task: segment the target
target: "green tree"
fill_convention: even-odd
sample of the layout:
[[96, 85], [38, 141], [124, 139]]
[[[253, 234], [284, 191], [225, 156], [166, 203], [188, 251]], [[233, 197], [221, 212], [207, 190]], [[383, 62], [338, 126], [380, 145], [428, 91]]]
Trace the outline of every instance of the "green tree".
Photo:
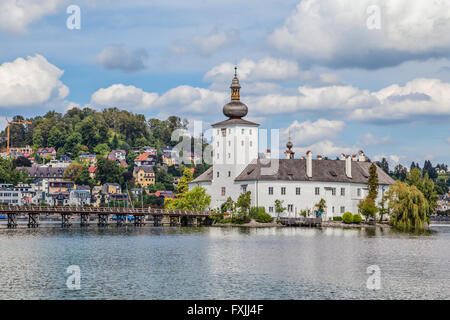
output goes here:
[[180, 179], [177, 186], [177, 193], [181, 194], [187, 192], [189, 189], [189, 181], [190, 183], [193, 179], [193, 175], [192, 171], [188, 168], [185, 168], [183, 174], [183, 175]]
[[322, 212], [322, 214], [325, 210], [327, 206], [326, 207], [326, 203], [325, 199], [321, 198], [319, 202], [315, 204], [315, 208], [316, 207], [318, 212]]
[[369, 190], [368, 197], [369, 198], [373, 200], [373, 203], [376, 199], [378, 194], [379, 181], [378, 179], [377, 166], [373, 163], [372, 163], [369, 169], [368, 186]]
[[105, 143], [101, 143], [96, 146], [93, 151], [96, 153], [101, 155], [105, 155], [109, 154], [110, 150], [109, 145]]
[[126, 170], [121, 166], [120, 166], [114, 161], [108, 159], [104, 157], [98, 157], [97, 162], [97, 169], [96, 178], [101, 184], [108, 183], [118, 183], [124, 186], [124, 182], [123, 173]]
[[172, 199], [166, 198], [165, 207], [168, 209], [172, 209], [193, 210], [199, 212], [206, 210], [209, 206], [211, 201], [211, 197], [206, 193], [206, 189], [202, 187], [197, 186], [193, 188], [193, 189], [182, 194], [178, 198]]
[[421, 191], [428, 202], [430, 211], [433, 212], [437, 206], [437, 201], [439, 198], [435, 190], [433, 180], [428, 176], [428, 172], [426, 172], [423, 180], [422, 187]]
[[250, 191], [246, 191], [246, 192], [240, 194], [236, 203], [236, 207], [239, 208], [240, 215], [241, 213], [244, 221], [246, 221], [250, 210], [251, 202], [251, 193]]
[[285, 211], [286, 209], [287, 208], [283, 207], [283, 202], [285, 201], [281, 200], [277, 200], [279, 199], [275, 200], [275, 211], [277, 214], [277, 218], [279, 218], [279, 215]]
[[55, 126], [54, 126], [50, 129], [49, 134], [49, 136], [47, 142], [47, 146], [56, 148], [57, 149], [58, 149], [64, 146], [65, 142], [65, 138], [63, 133]]
[[362, 216], [364, 215], [366, 223], [370, 218], [375, 219], [378, 209], [375, 204], [374, 200], [368, 196], [363, 200], [360, 201], [358, 205], [359, 210]]
[[414, 185], [409, 185], [398, 181], [391, 185], [387, 192], [387, 196], [389, 200], [388, 206], [390, 214], [390, 224], [396, 228], [405, 231], [417, 231], [419, 232], [424, 230], [428, 221], [429, 209], [428, 202], [421, 191]]
[[42, 135], [42, 131], [39, 129], [35, 129], [33, 135], [33, 145], [35, 149], [37, 149], [43, 147], [44, 147], [44, 139]]

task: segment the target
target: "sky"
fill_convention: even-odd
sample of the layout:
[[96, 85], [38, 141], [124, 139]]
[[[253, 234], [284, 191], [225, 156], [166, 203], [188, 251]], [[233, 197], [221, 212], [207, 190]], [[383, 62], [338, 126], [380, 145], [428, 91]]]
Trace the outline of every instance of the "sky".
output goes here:
[[99, 109], [115, 107], [163, 119], [170, 115], [176, 115], [191, 121], [200, 120], [207, 124], [223, 120], [222, 106], [230, 100], [229, 88], [236, 64], [241, 85], [241, 99], [249, 108], [248, 119], [260, 123], [262, 129], [279, 129], [281, 153], [290, 134], [297, 157], [311, 150], [316, 155], [334, 157], [342, 153], [352, 154], [362, 150], [373, 160], [388, 159], [391, 168], [400, 163], [409, 167], [411, 162], [450, 163], [450, 2], [445, 0], [227, 0], [170, 0], [98, 0], [94, 1], [40, 0], [0, 0], [0, 130], [5, 126], [4, 117], [42, 115], [51, 110], [62, 112], [74, 106]]

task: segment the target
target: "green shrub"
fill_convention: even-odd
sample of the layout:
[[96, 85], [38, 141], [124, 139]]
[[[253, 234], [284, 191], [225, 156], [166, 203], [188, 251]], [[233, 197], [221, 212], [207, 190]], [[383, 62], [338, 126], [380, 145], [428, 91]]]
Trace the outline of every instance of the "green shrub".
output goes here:
[[250, 211], [249, 217], [254, 220], [261, 223], [269, 223], [273, 221], [273, 219], [271, 215], [265, 212], [265, 208], [263, 207], [252, 207]]
[[348, 212], [345, 212], [342, 217], [343, 222], [347, 224], [351, 224], [353, 221], [353, 217], [352, 213]]
[[333, 216], [333, 221], [342, 221], [342, 217], [338, 216], [334, 217]]
[[362, 222], [362, 218], [360, 214], [357, 214], [353, 215], [353, 223], [354, 223], [358, 224]]

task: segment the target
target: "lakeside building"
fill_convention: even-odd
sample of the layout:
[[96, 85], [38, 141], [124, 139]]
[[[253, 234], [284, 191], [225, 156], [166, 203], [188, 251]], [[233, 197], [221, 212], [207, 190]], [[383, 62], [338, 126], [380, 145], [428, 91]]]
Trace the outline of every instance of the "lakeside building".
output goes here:
[[[282, 200], [288, 216], [299, 216], [302, 210], [315, 211], [315, 204], [323, 198], [326, 202], [326, 208], [321, 217], [326, 220], [339, 216], [348, 211], [354, 213], [358, 213], [358, 203], [365, 198], [368, 192], [367, 181], [371, 163], [366, 161], [364, 154], [361, 150], [359, 157], [346, 155], [342, 160], [324, 160], [321, 156], [313, 160], [312, 152], [308, 151], [305, 158], [299, 159], [294, 159], [293, 144], [289, 139], [285, 154], [287, 159], [271, 159], [269, 154], [264, 156], [258, 153], [258, 130], [259, 124], [243, 119], [248, 114], [248, 107], [240, 101], [240, 84], [236, 73], [230, 86], [231, 92], [231, 101], [223, 107], [223, 113], [228, 119], [212, 125], [213, 131], [212, 147], [213, 166], [189, 184], [190, 189], [198, 185], [205, 188], [207, 192], [211, 197], [211, 208], [219, 208], [230, 196], [235, 202], [241, 193], [251, 190], [251, 206], [263, 207], [271, 216], [276, 216], [275, 207], [275, 200]], [[379, 190], [377, 202], [381, 201], [382, 195], [394, 181], [382, 169], [377, 166], [377, 171], [379, 179]]]
[[133, 176], [135, 179], [136, 183], [145, 188], [149, 186], [150, 185], [154, 185], [155, 183], [155, 174], [152, 166], [147, 166], [143, 165], [145, 166], [140, 166], [134, 167], [133, 172]]
[[22, 193], [18, 187], [14, 187], [13, 185], [9, 184], [1, 184], [0, 187], [0, 204], [22, 205], [24, 204], [23, 201]]

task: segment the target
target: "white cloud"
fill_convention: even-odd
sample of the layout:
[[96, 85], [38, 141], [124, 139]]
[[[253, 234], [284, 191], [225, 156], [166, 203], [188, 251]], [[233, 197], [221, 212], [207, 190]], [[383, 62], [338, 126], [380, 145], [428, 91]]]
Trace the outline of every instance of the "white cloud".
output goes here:
[[334, 157], [339, 156], [343, 153], [348, 154], [356, 153], [359, 149], [355, 147], [350, 147], [340, 144], [336, 144], [329, 140], [324, 140], [315, 143], [306, 147], [295, 147], [293, 148], [296, 153], [296, 156], [299, 157], [305, 155], [308, 150], [312, 151], [313, 155], [320, 155], [330, 157]]
[[145, 62], [148, 58], [148, 54], [146, 50], [142, 48], [131, 51], [127, 49], [124, 45], [114, 45], [105, 47], [101, 53], [95, 58], [95, 62], [100, 65], [104, 68], [110, 70], [119, 70], [126, 73], [130, 73], [142, 70], [146, 68]]
[[[243, 59], [237, 64], [238, 70], [238, 75], [240, 80], [250, 82], [255, 81], [278, 80], [284, 81], [285, 80], [301, 80], [301, 74], [297, 62], [286, 60], [267, 57], [256, 61], [248, 59]], [[214, 67], [205, 74], [204, 79], [205, 81], [214, 82], [218, 82], [231, 81], [234, 74], [234, 64], [227, 62]]]
[[34, 57], [18, 58], [12, 62], [6, 62], [0, 65], [0, 107], [30, 106], [47, 103], [51, 101], [60, 100], [64, 99], [69, 93], [69, 88], [62, 83], [60, 79], [64, 72], [50, 63], [42, 55], [35, 55]]
[[[269, 42], [277, 49], [294, 57], [300, 61], [322, 63], [333, 66], [346, 67], [377, 68], [395, 65], [407, 60], [443, 56], [447, 56], [450, 49], [450, 38], [447, 36], [450, 30], [450, 1], [396, 0], [302, 0], [297, 6], [296, 10], [287, 18], [282, 26], [274, 31], [269, 38]], [[366, 20], [373, 15], [367, 13], [367, 9], [373, 5], [379, 6], [381, 15], [380, 29], [368, 29]]]
[[377, 145], [384, 144], [391, 142], [391, 140], [390, 136], [381, 137], [377, 137], [372, 134], [373, 133], [367, 132], [362, 138], [359, 144], [360, 144], [364, 146], [373, 146]]
[[289, 133], [295, 146], [303, 146], [310, 145], [317, 142], [321, 140], [330, 139], [334, 139], [341, 133], [345, 126], [345, 123], [341, 121], [321, 119], [316, 120], [318, 121], [313, 122], [309, 121], [301, 122], [294, 120], [290, 126], [286, 129], [282, 130], [280, 136], [281, 141], [287, 142]]
[[97, 91], [93, 94], [91, 98], [91, 102], [98, 105], [112, 107], [119, 107], [137, 110], [148, 109], [152, 108], [153, 104], [158, 98], [158, 93], [149, 93], [139, 88], [132, 86], [126, 86], [122, 84], [115, 84], [107, 88], [102, 88]]
[[389, 158], [390, 160], [394, 165], [399, 163], [400, 161], [400, 157], [396, 155], [390, 155]]
[[110, 107], [116, 106], [134, 110], [160, 111], [160, 114], [167, 115], [174, 112], [180, 115], [193, 114], [217, 113], [218, 107], [224, 105], [227, 94], [217, 92], [202, 88], [197, 88], [189, 86], [180, 86], [172, 89], [160, 96], [156, 93], [148, 92], [133, 86], [126, 86], [122, 84], [116, 84], [106, 88], [100, 89], [93, 94], [91, 98], [91, 104]]
[[239, 33], [235, 30], [227, 32], [220, 32], [216, 33], [206, 36], [197, 36], [193, 38], [192, 43], [197, 49], [201, 55], [208, 56], [216, 52], [216, 51], [239, 41]]
[[423, 119], [431, 117], [450, 117], [450, 83], [445, 83], [438, 79], [414, 79], [403, 86], [393, 85], [371, 94], [371, 95], [377, 99], [377, 103], [368, 108], [356, 108], [351, 114], [351, 119], [356, 120], [382, 122], [407, 121], [411, 121]]
[[15, 0], [2, 0], [0, 3], [0, 30], [13, 33], [25, 33], [29, 25], [47, 15], [56, 13], [59, 8], [64, 4], [69, 2], [66, 0], [23, 0], [19, 1]]

